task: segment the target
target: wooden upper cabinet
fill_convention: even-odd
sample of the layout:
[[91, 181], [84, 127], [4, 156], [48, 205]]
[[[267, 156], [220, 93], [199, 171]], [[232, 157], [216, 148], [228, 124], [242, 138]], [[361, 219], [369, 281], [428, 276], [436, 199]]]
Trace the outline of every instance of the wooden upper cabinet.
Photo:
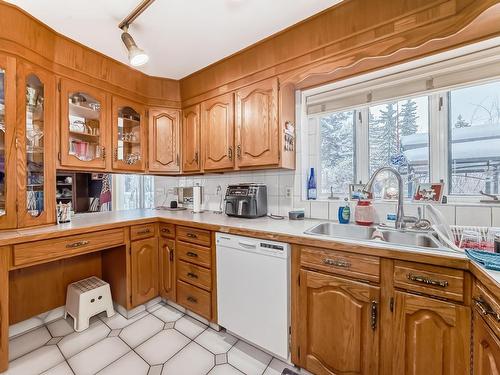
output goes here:
[[162, 297], [172, 301], [175, 301], [176, 290], [175, 285], [175, 241], [171, 239], [160, 237], [159, 242], [159, 254], [160, 282], [160, 294]]
[[500, 340], [488, 326], [479, 313], [474, 312], [473, 347], [473, 375], [500, 375]]
[[299, 353], [300, 366], [315, 374], [358, 374], [373, 375], [378, 374], [378, 358], [380, 330], [379, 326], [378, 307], [380, 296], [380, 289], [374, 286], [312, 271], [300, 270], [299, 304], [298, 309], [299, 313], [298, 326], [298, 347], [293, 348]]
[[243, 88], [236, 92], [236, 146], [237, 166], [242, 167], [271, 166], [279, 164], [279, 149], [280, 139], [278, 117], [278, 78], [271, 78]]
[[45, 224], [55, 223], [55, 156], [55, 151], [56, 87], [55, 75], [29, 63], [22, 63], [18, 65], [17, 96], [18, 146], [17, 150], [18, 174], [18, 226], [22, 227]]
[[200, 105], [194, 105], [183, 110], [182, 131], [182, 168], [183, 172], [197, 172], [201, 170], [200, 139]]
[[393, 352], [392, 360], [393, 366], [393, 374], [418, 375], [444, 375], [469, 374], [470, 368], [470, 308], [447, 302], [401, 292], [395, 292], [395, 298]]
[[149, 171], [156, 172], [180, 172], [180, 163], [179, 159], [180, 145], [179, 133], [180, 129], [180, 121], [181, 111], [173, 109], [160, 109], [154, 108], [149, 110]]
[[106, 168], [107, 149], [109, 133], [109, 97], [101, 90], [82, 83], [62, 78], [60, 87], [61, 93], [61, 101], [60, 106], [61, 110], [60, 147], [60, 164], [64, 167], [80, 169], [102, 169]]
[[158, 239], [155, 237], [131, 242], [131, 275], [132, 293], [131, 300], [134, 307], [144, 303], [159, 295], [158, 244]]
[[113, 161], [112, 166], [113, 170], [142, 171], [145, 169], [146, 159], [147, 130], [145, 109], [143, 105], [127, 100], [123, 98], [114, 96], [112, 102], [112, 128], [113, 150]]
[[230, 169], [234, 168], [234, 93], [229, 93], [203, 102], [201, 105], [201, 138], [203, 141], [203, 170], [215, 170]]
[[0, 164], [0, 229], [15, 228], [17, 224], [16, 216], [16, 174], [18, 171], [15, 164], [16, 158], [15, 152], [16, 112], [16, 60], [10, 56], [0, 55], [0, 96], [0, 157], [3, 161]]

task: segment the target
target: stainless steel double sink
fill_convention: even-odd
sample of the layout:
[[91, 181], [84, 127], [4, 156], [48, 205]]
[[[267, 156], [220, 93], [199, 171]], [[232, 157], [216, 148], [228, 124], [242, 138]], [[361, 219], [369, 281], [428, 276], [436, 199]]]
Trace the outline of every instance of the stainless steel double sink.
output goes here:
[[307, 234], [324, 236], [334, 238], [364, 241], [383, 242], [395, 245], [438, 249], [444, 247], [431, 233], [405, 230], [399, 230], [388, 228], [369, 226], [370, 227], [348, 224], [341, 224], [329, 222], [325, 222], [317, 225], [304, 232]]

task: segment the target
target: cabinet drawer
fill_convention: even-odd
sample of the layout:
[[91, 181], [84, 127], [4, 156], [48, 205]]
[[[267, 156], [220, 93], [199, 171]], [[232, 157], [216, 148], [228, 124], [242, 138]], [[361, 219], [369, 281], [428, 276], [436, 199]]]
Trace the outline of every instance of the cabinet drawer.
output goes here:
[[362, 279], [379, 282], [380, 277], [380, 262], [379, 258], [371, 256], [354, 254], [332, 250], [306, 247], [302, 247], [301, 250], [300, 262], [301, 266], [337, 274], [349, 276], [358, 279]]
[[190, 310], [210, 320], [211, 318], [211, 294], [208, 292], [179, 280], [177, 282], [177, 303]]
[[161, 223], [159, 225], [159, 232], [160, 236], [170, 238], [175, 238], [175, 224]]
[[211, 291], [211, 270], [192, 264], [182, 261], [178, 261], [177, 266], [177, 275], [178, 279], [182, 280], [188, 283], [192, 284], [208, 291]]
[[439, 297], [462, 302], [464, 298], [464, 271], [443, 267], [400, 261], [395, 261], [394, 270], [394, 283], [395, 287]]
[[183, 242], [177, 242], [176, 251], [177, 249], [177, 258], [181, 260], [203, 266], [204, 267], [211, 268], [211, 249], [209, 248]]
[[481, 284], [476, 281], [474, 284], [473, 289], [472, 296], [473, 300], [472, 302], [475, 309], [479, 314], [481, 314], [487, 323], [499, 338], [500, 336], [500, 301], [494, 297], [492, 293]]
[[14, 245], [13, 254], [13, 260], [14, 266], [18, 266], [27, 264], [64, 258], [78, 254], [104, 249], [124, 244], [125, 238], [123, 229], [114, 229], [89, 233], [27, 243]]
[[130, 236], [132, 241], [147, 238], [155, 235], [155, 225], [153, 224], [145, 224], [143, 225], [135, 225], [130, 228], [131, 234]]
[[176, 230], [177, 238], [179, 240], [205, 246], [210, 246], [211, 242], [211, 235], [210, 231], [186, 227], [178, 226]]

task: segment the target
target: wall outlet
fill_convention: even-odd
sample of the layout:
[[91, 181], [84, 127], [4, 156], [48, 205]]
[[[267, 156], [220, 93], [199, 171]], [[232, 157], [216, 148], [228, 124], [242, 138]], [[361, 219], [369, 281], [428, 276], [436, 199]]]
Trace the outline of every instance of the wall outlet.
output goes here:
[[285, 189], [285, 197], [288, 198], [292, 198], [293, 194], [293, 188], [289, 186], [288, 185]]

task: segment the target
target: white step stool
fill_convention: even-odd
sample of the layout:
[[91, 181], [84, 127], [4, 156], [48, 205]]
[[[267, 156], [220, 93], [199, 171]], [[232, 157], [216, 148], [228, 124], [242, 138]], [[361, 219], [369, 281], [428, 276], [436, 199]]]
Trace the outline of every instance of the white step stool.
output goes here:
[[81, 332], [89, 327], [89, 321], [91, 317], [101, 312], [106, 311], [108, 317], [112, 317], [115, 313], [111, 296], [110, 287], [108, 283], [94, 276], [69, 284], [67, 290], [65, 314], [65, 319], [69, 313], [74, 319], [74, 327], [75, 331]]

